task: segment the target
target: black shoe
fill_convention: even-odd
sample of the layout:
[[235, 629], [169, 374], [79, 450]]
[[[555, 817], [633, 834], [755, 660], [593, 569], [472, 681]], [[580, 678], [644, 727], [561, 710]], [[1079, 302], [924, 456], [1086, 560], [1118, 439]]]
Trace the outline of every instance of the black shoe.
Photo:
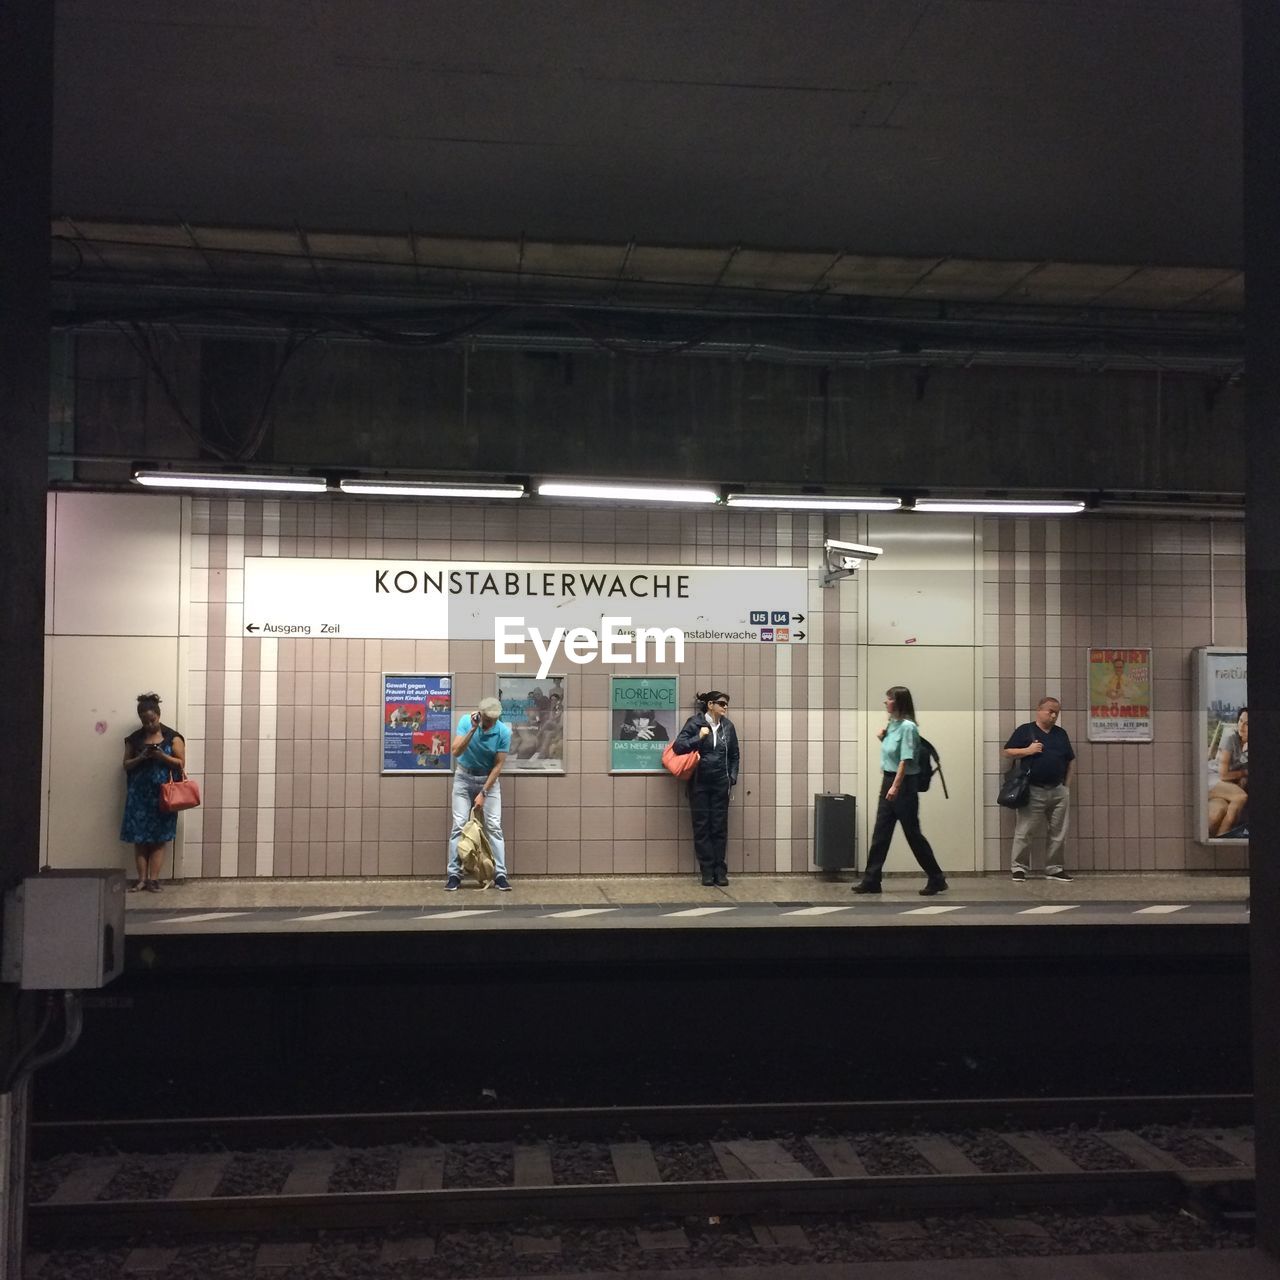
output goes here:
[[1046, 874], [1045, 879], [1050, 881], [1054, 881], [1064, 883], [1069, 883], [1073, 881], [1073, 877], [1064, 870], [1060, 870]]
[[447, 878], [445, 885], [445, 890], [450, 892], [457, 891], [460, 887], [461, 881], [459, 876], [455, 874], [450, 874]]
[[1013, 867], [1011, 874], [1011, 879], [1015, 882], [1025, 882], [1028, 878], [1024, 869], [1020, 867]]
[[713, 873], [709, 871], [701, 872], [701, 884], [705, 887], [715, 887], [715, 878]]
[[720, 887], [727, 887], [729, 883], [726, 870], [722, 868], [717, 868], [713, 877], [715, 886]]
[[922, 889], [918, 891], [920, 896], [933, 896], [939, 893], [947, 891], [949, 887], [945, 878], [930, 878]]
[[881, 885], [877, 882], [869, 882], [864, 880], [853, 886], [851, 891], [856, 894], [881, 894]]

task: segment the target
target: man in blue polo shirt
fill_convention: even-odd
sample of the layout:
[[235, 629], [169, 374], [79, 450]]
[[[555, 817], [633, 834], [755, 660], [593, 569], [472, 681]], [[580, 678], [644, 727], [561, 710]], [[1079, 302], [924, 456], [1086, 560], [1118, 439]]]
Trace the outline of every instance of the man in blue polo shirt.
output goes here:
[[476, 712], [463, 715], [458, 722], [452, 748], [456, 763], [452, 792], [452, 824], [446, 890], [455, 891], [461, 886], [461, 873], [458, 846], [462, 828], [473, 814], [481, 818], [492, 849], [495, 867], [495, 887], [504, 891], [511, 889], [505, 866], [505, 849], [501, 823], [501, 793], [499, 780], [511, 743], [511, 727], [501, 722], [502, 704], [496, 697], [488, 697], [481, 701]]
[[1047, 880], [1069, 883], [1074, 878], [1065, 870], [1064, 853], [1068, 824], [1070, 797], [1069, 785], [1075, 756], [1068, 733], [1057, 724], [1062, 709], [1058, 699], [1046, 696], [1039, 701], [1035, 721], [1018, 726], [1006, 742], [1003, 753], [1007, 758], [1024, 761], [1030, 783], [1027, 803], [1017, 810], [1011, 864], [1013, 881], [1025, 881], [1030, 873], [1030, 848], [1039, 828], [1044, 825], [1047, 834], [1045, 874]]

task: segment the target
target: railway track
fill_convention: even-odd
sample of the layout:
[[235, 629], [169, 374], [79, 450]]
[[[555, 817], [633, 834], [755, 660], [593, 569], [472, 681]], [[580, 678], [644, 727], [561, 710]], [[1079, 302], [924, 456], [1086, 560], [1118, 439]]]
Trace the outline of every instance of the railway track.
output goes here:
[[916, 1216], [974, 1210], [995, 1212], [1096, 1205], [1169, 1206], [1247, 1199], [1254, 1171], [1249, 1097], [964, 1100], [929, 1102], [410, 1113], [395, 1115], [223, 1118], [35, 1126], [30, 1230], [35, 1241], [238, 1235], [275, 1231], [355, 1230], [405, 1224], [504, 1223], [529, 1218], [556, 1220], [634, 1220], [851, 1213]]

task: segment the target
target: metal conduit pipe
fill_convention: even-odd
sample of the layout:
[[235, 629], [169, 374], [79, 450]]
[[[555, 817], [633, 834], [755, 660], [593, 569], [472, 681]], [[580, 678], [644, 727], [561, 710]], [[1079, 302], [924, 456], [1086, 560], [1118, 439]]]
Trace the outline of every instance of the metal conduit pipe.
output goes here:
[[[970, 367], [1047, 368], [1095, 372], [1161, 372], [1211, 376], [1232, 383], [1244, 374], [1243, 356], [1228, 352], [1198, 353], [1186, 352], [1151, 354], [1124, 350], [1054, 351], [963, 344], [923, 346], [913, 351], [890, 350], [883, 347], [799, 347], [770, 342], [704, 340], [685, 345], [659, 339], [620, 339], [615, 345], [575, 335], [470, 332], [466, 336], [439, 346], [461, 346], [468, 350], [539, 354], [601, 354], [616, 346], [617, 353], [651, 357], [666, 354], [718, 359], [860, 368], [909, 367]], [[251, 337], [281, 342], [296, 335], [300, 328], [197, 322], [174, 326], [186, 336], [212, 338]], [[339, 331], [325, 334], [325, 342], [367, 345], [378, 341], [370, 336]], [[73, 332], [115, 332], [113, 324], [74, 325]]]

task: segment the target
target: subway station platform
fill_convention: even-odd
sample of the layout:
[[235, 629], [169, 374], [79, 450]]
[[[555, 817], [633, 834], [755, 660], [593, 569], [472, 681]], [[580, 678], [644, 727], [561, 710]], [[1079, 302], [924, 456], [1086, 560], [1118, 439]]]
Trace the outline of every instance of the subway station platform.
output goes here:
[[128, 933], [135, 934], [174, 929], [219, 932], [324, 930], [443, 929], [464, 927], [535, 928], [679, 927], [684, 923], [793, 927], [991, 922], [1025, 925], [1092, 921], [1154, 925], [1179, 918], [1238, 924], [1247, 920], [1248, 877], [1083, 874], [1068, 884], [1037, 878], [1015, 883], [1007, 876], [953, 876], [948, 891], [933, 898], [919, 897], [920, 875], [886, 875], [881, 895], [853, 895], [854, 876], [830, 879], [816, 876], [735, 876], [727, 888], [702, 887], [691, 877], [540, 878], [514, 881], [511, 893], [467, 883], [455, 893], [445, 892], [442, 879], [339, 879], [209, 880], [167, 883], [163, 893], [129, 895]]
[[305, 939], [346, 940], [352, 957], [361, 938], [373, 944], [367, 954], [390, 957], [518, 954], [526, 958], [574, 953], [615, 958], [682, 956], [700, 949], [707, 954], [846, 955], [951, 951], [964, 954], [1116, 951], [1245, 951], [1249, 916], [1246, 877], [1088, 875], [1066, 884], [1036, 878], [1018, 884], [1003, 876], [955, 876], [947, 893], [921, 898], [919, 874], [886, 877], [881, 895], [852, 895], [853, 876], [837, 880], [815, 877], [735, 876], [728, 888], [705, 888], [689, 877], [523, 880], [507, 893], [469, 883], [450, 894], [435, 880], [227, 880], [169, 884], [161, 894], [130, 894], [126, 925], [132, 951], [147, 956], [164, 943], [167, 954], [187, 954], [183, 939], [212, 956], [219, 940], [236, 940], [235, 955], [315, 955]]
[[694, 877], [517, 879], [510, 893], [468, 885], [449, 894], [440, 880], [199, 880], [128, 896], [124, 974], [101, 992], [86, 993], [83, 1050], [41, 1075], [46, 1116], [121, 1115], [158, 1104], [134, 1083], [152, 1069], [155, 1044], [167, 1046], [159, 1097], [175, 1113], [240, 1109], [247, 1094], [264, 1110], [418, 1109], [475, 1104], [478, 1082], [526, 1105], [610, 1105], [621, 1099], [695, 1102], [772, 1097], [901, 1097], [1247, 1090], [1251, 1060], [1248, 881], [1245, 877], [1089, 875], [1062, 883], [956, 875], [947, 894], [922, 899], [920, 874], [889, 877], [878, 898], [852, 895], [853, 878], [734, 876], [726, 889], [703, 888]]

